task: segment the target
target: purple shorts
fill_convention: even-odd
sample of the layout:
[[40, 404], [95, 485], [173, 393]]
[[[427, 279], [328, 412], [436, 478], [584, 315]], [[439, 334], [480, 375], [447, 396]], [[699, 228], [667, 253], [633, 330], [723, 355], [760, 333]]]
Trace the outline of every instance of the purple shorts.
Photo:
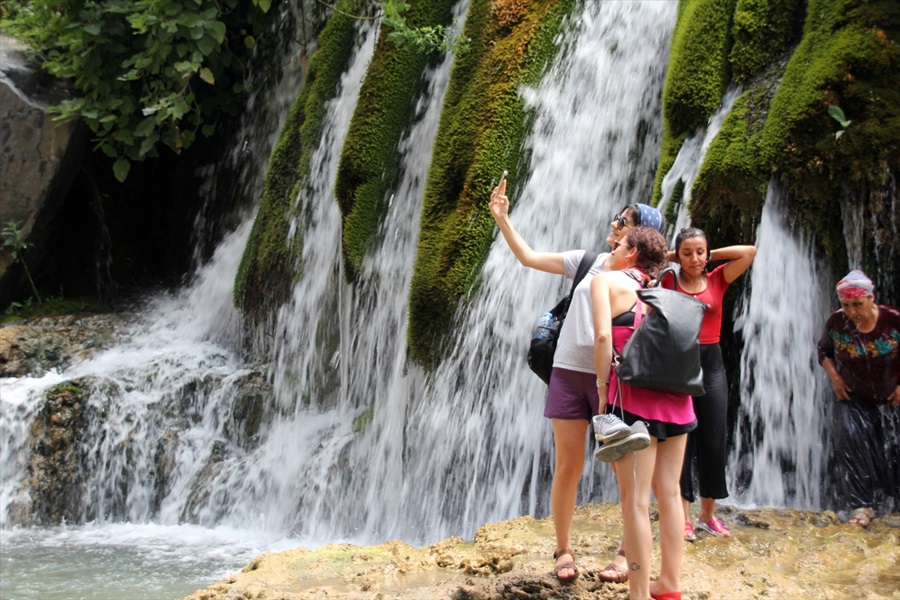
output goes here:
[[593, 416], [598, 414], [599, 403], [596, 384], [596, 375], [592, 373], [586, 373], [555, 367], [552, 370], [544, 413], [544, 417], [553, 419], [582, 420], [590, 421]]

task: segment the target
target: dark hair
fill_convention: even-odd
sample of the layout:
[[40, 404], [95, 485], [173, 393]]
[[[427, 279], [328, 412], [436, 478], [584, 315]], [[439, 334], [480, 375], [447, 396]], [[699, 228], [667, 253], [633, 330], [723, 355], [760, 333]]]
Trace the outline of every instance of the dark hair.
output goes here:
[[623, 207], [619, 213], [621, 216], [626, 210], [630, 210], [632, 215], [631, 219], [635, 227], [641, 225], [641, 218], [640, 209], [636, 203], [632, 203]]
[[637, 250], [636, 266], [653, 279], [667, 266], [667, 260], [668, 247], [664, 236], [654, 228], [647, 226], [639, 226], [629, 229], [625, 237], [629, 246]]
[[707, 246], [706, 252], [707, 264], [709, 257], [709, 245], [707, 237], [704, 231], [698, 228], [692, 227], [682, 228], [676, 236], [675, 241], [675, 260], [680, 266], [679, 254], [681, 245], [685, 240], [693, 238], [699, 238], [703, 239]]

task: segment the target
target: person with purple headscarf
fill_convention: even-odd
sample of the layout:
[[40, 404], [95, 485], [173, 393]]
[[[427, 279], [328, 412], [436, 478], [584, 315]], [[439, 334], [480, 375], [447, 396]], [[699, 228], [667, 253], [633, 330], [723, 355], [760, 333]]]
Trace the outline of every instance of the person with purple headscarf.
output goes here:
[[887, 510], [900, 510], [900, 412], [897, 408], [900, 404], [900, 311], [893, 307], [875, 303], [873, 282], [861, 271], [853, 270], [836, 284], [836, 291], [841, 307], [828, 318], [818, 344], [818, 358], [829, 377], [838, 402], [835, 408], [835, 449], [839, 469], [842, 499], [852, 508], [848, 522], [865, 527], [875, 516], [880, 504]]

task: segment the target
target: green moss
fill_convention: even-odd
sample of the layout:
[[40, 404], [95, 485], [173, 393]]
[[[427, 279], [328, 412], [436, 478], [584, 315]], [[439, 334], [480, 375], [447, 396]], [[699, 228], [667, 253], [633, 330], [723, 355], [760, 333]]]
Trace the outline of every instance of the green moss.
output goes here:
[[734, 43], [730, 53], [731, 66], [734, 80], [740, 82], [748, 81], [781, 55], [787, 48], [790, 41], [799, 35], [800, 17], [797, 0], [738, 0], [734, 15], [732, 30]]
[[[335, 186], [336, 197], [343, 215], [343, 241], [348, 277], [352, 278], [359, 269], [366, 254], [373, 242], [390, 194], [396, 185], [399, 157], [398, 146], [402, 135], [412, 120], [416, 102], [425, 84], [423, 73], [429, 56], [410, 47], [399, 47], [386, 39], [392, 30], [384, 26], [360, 92], [359, 100], [342, 150]], [[431, 0], [411, 4], [405, 16], [409, 27], [444, 25], [449, 23], [454, 0]]]
[[690, 214], [692, 223], [710, 233], [713, 246], [738, 241], [751, 242], [765, 198], [769, 172], [768, 166], [761, 161], [758, 149], [759, 125], [754, 128], [754, 124], [760, 123], [758, 111], [767, 108], [766, 102], [751, 102], [766, 97], [755, 90], [750, 90], [737, 99], [708, 150], [691, 192]]
[[342, 74], [349, 64], [356, 32], [354, 20], [337, 11], [329, 19], [319, 37], [319, 47], [310, 60], [305, 84], [293, 106], [271, 158], [265, 180], [261, 205], [237, 273], [234, 294], [235, 304], [247, 315], [258, 321], [288, 298], [292, 285], [300, 275], [295, 269], [296, 257], [300, 255], [303, 241], [299, 234], [289, 241], [288, 236], [291, 220], [298, 217], [302, 207], [294, 205], [298, 193], [308, 182], [311, 155], [320, 142], [327, 101], [335, 96]]
[[424, 200], [419, 243], [410, 294], [409, 325], [409, 345], [411, 358], [427, 367], [434, 365], [439, 359], [457, 309], [472, 291], [491, 243], [494, 227], [487, 205], [491, 184], [496, 183], [502, 170], [509, 169], [511, 182], [523, 180], [522, 146], [528, 129], [528, 116], [518, 92], [520, 85], [537, 83], [557, 49], [555, 39], [563, 19], [574, 7], [574, 0], [546, 0], [538, 2], [473, 0], [468, 13], [464, 35], [472, 40], [470, 51], [455, 62], [442, 114]]
[[685, 139], [699, 128], [705, 126], [718, 107], [730, 78], [729, 54], [731, 45], [730, 29], [736, 0], [681, 0], [670, 52], [670, 56], [663, 93], [663, 117], [664, 123], [661, 153], [654, 191], [654, 202], [658, 202], [662, 180], [671, 167]]
[[[794, 200], [792, 211], [806, 228], [817, 232], [817, 239], [836, 262], [846, 255], [838, 199], [845, 190], [862, 199], [868, 189], [881, 186], [888, 168], [896, 167], [900, 158], [900, 72], [897, 49], [900, 32], [900, 9], [894, 1], [868, 2], [864, 0], [810, 0], [802, 40], [788, 63], [782, 83], [773, 101], [761, 140], [760, 151], [790, 190]], [[852, 123], [839, 138], [835, 135], [842, 127], [826, 113], [830, 104], [839, 105]]]
[[730, 25], [736, 0], [682, 0], [682, 7], [673, 37], [670, 58], [663, 95], [665, 120], [672, 137], [693, 133], [697, 128], [705, 125], [719, 105], [730, 76], [728, 56], [730, 48]]
[[13, 322], [17, 322], [24, 318], [26, 319], [53, 316], [80, 314], [101, 314], [111, 312], [111, 308], [94, 297], [82, 297], [80, 298], [46, 298], [42, 304], [36, 304], [32, 302], [11, 305], [7, 314], [0, 316], [0, 325]]

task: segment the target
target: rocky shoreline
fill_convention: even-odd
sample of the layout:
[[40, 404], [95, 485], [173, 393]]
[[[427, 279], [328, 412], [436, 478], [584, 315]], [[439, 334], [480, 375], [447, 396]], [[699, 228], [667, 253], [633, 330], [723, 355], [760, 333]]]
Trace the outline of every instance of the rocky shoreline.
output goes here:
[[[601, 582], [596, 575], [616, 552], [621, 528], [619, 506], [607, 503], [578, 507], [572, 532], [581, 576], [573, 585], [561, 586], [552, 575], [554, 540], [552, 519], [525, 516], [479, 528], [472, 542], [455, 537], [418, 549], [397, 540], [366, 547], [347, 544], [331, 544], [312, 551], [305, 548], [261, 555], [242, 571], [190, 596], [188, 600], [263, 599], [417, 600], [439, 598], [458, 600], [543, 599], [556, 598], [606, 600], [628, 599], [628, 585]], [[730, 540], [700, 534], [696, 543], [686, 543], [682, 573], [682, 591], [686, 600], [731, 599], [791, 599], [900, 598], [900, 512], [874, 519], [867, 529], [843, 523], [835, 513], [776, 509], [740, 509], [724, 506], [720, 512], [734, 534]], [[659, 569], [658, 543], [654, 546], [654, 568]]]

